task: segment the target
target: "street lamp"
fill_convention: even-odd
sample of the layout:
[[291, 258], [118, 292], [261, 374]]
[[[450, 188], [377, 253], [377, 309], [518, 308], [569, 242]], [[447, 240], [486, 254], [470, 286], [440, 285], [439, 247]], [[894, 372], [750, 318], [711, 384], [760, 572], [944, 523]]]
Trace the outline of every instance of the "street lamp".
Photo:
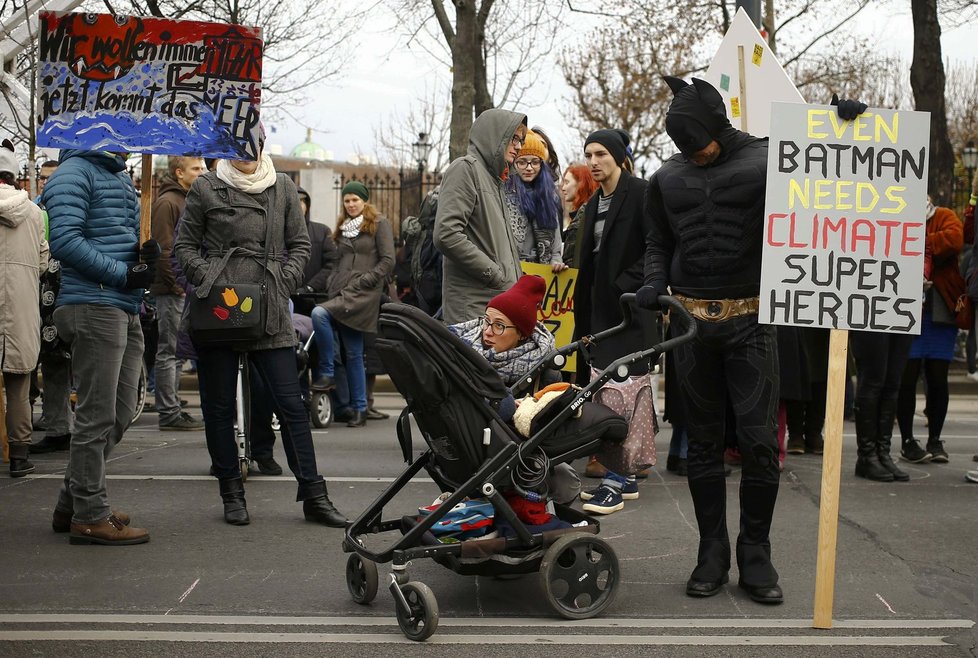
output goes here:
[[962, 151], [962, 163], [967, 172], [968, 180], [968, 184], [971, 186], [975, 170], [978, 169], [978, 148], [976, 148], [974, 141], [968, 141]]
[[412, 154], [417, 165], [419, 175], [423, 173], [426, 167], [428, 156], [431, 146], [428, 141], [428, 134], [425, 132], [418, 132], [418, 140], [412, 144]]

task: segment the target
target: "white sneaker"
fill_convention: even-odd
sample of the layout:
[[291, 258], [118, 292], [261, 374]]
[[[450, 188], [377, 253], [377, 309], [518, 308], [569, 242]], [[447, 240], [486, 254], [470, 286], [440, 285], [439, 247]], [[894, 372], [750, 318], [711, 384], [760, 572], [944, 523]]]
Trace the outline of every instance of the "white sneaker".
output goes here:
[[966, 472], [965, 477], [966, 481], [972, 482], [974, 483], [978, 483], [978, 470], [972, 470]]
[[967, 373], [966, 377], [971, 380], [975, 382], [978, 382], [978, 371], [974, 371], [976, 372]]

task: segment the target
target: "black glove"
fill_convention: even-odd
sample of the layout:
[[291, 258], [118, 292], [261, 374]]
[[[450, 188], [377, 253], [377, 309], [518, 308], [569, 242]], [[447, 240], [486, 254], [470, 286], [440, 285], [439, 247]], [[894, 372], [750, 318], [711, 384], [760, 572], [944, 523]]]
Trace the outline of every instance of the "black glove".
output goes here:
[[137, 289], [148, 288], [154, 281], [156, 273], [156, 261], [151, 264], [145, 263], [137, 263], [129, 267], [126, 276], [125, 289]]
[[660, 305], [657, 298], [664, 293], [654, 286], [650, 285], [643, 285], [636, 293], [636, 304], [641, 308], [652, 310], [660, 310]]
[[151, 266], [155, 270], [161, 255], [161, 248], [158, 242], [154, 239], [149, 239], [142, 245], [138, 252], [139, 258], [141, 262]]
[[839, 100], [838, 95], [833, 93], [831, 105], [836, 106], [838, 114], [843, 120], [852, 120], [856, 119], [858, 115], [866, 111], [868, 107], [868, 105], [857, 100]]

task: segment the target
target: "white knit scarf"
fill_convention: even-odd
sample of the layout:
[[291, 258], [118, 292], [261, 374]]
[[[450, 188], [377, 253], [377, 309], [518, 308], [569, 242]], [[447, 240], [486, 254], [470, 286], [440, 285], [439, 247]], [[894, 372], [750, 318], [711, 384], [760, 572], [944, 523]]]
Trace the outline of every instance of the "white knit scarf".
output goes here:
[[364, 220], [363, 215], [357, 216], [359, 217], [348, 219], [344, 222], [341, 228], [341, 232], [343, 236], [349, 239], [353, 239], [359, 234], [361, 226]]
[[268, 154], [263, 152], [255, 173], [245, 174], [233, 166], [229, 160], [222, 159], [218, 162], [216, 174], [218, 178], [234, 188], [249, 194], [259, 194], [276, 183], [276, 173], [273, 162]]

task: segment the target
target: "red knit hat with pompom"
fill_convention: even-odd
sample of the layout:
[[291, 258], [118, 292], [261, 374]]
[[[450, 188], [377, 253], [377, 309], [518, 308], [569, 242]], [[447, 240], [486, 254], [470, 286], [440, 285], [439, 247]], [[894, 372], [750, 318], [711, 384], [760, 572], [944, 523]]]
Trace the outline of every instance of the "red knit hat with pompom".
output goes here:
[[537, 321], [537, 311], [544, 297], [546, 290], [546, 284], [544, 279], [537, 275], [523, 275], [511, 288], [491, 299], [487, 306], [495, 309], [506, 315], [520, 331], [523, 336], [528, 337], [533, 334]]

